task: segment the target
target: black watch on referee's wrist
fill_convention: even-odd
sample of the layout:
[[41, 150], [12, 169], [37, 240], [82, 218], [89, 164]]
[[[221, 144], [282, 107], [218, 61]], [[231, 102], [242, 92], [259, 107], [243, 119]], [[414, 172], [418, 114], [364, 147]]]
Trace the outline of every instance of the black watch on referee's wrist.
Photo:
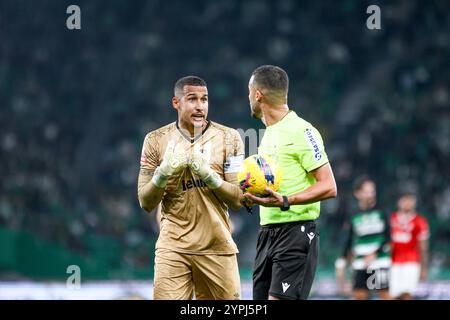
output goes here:
[[288, 202], [288, 197], [286, 196], [282, 196], [283, 200], [283, 205], [282, 203], [281, 211], [286, 211], [290, 209], [289, 200]]

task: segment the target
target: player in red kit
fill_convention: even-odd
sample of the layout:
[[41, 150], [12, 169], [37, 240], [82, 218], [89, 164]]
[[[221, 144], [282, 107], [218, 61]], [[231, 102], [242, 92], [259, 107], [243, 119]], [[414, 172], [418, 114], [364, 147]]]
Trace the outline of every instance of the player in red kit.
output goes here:
[[416, 212], [416, 207], [417, 199], [415, 194], [409, 193], [405, 193], [399, 199], [397, 204], [398, 210], [392, 214], [390, 220], [391, 228], [392, 250], [392, 262], [390, 282], [390, 295], [395, 298], [400, 299], [411, 299], [419, 280], [425, 280], [427, 276], [428, 245], [429, 231], [427, 220], [422, 216]]

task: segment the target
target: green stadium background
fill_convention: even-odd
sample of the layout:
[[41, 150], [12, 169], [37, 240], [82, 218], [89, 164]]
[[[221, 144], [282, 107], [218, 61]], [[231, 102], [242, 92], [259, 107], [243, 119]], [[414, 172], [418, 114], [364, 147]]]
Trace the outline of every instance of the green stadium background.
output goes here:
[[[419, 210], [430, 222], [430, 277], [420, 288], [420, 297], [450, 298], [450, 78], [450, 22], [448, 1], [327, 1], [179, 1], [50, 1], [0, 0], [0, 125], [1, 129], [0, 202], [0, 285], [18, 286], [22, 283], [66, 283], [68, 266], [77, 264], [81, 268], [82, 284], [92, 281], [139, 281], [150, 283], [153, 276], [154, 245], [158, 234], [154, 217], [139, 208], [135, 191], [141, 146], [146, 133], [176, 119], [176, 113], [170, 106], [173, 84], [180, 77], [189, 74], [199, 75], [207, 81], [210, 97], [210, 119], [235, 128], [260, 130], [264, 126], [249, 116], [247, 84], [252, 70], [262, 64], [276, 64], [286, 69], [290, 77], [289, 105], [322, 132], [338, 185], [339, 198], [323, 202], [319, 221], [321, 246], [314, 298], [336, 297], [334, 282], [334, 261], [341, 253], [344, 239], [342, 224], [355, 205], [351, 190], [352, 181], [360, 174], [369, 174], [377, 180], [379, 205], [388, 213], [394, 211], [396, 196], [403, 190], [414, 190], [419, 196]], [[243, 210], [231, 215], [235, 228], [234, 237], [240, 250], [239, 259], [242, 280], [249, 286], [258, 230], [258, 210], [250, 215]], [[76, 3], [81, 9], [81, 30], [68, 30], [66, 7]], [[368, 30], [366, 8], [372, 4], [381, 7], [381, 30]]]

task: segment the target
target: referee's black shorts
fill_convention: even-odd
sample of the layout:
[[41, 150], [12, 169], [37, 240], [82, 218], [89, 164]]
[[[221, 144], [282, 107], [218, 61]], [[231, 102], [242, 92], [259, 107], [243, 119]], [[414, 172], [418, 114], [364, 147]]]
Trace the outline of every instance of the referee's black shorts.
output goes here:
[[307, 299], [310, 292], [316, 269], [319, 244], [319, 235], [316, 229], [316, 223], [313, 221], [299, 221], [294, 222], [262, 226], [259, 232], [257, 247], [257, 251], [253, 275], [253, 299], [258, 300], [267, 300], [269, 295], [283, 299]]

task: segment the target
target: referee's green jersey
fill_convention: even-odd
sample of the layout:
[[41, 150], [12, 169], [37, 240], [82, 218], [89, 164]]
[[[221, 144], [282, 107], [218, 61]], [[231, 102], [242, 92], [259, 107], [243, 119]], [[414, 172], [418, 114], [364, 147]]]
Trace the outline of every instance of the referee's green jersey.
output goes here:
[[[290, 110], [285, 117], [275, 124], [267, 127], [258, 150], [258, 154], [262, 155], [266, 154], [278, 161], [283, 177], [278, 193], [288, 196], [299, 192], [306, 189], [315, 183], [315, 179], [309, 172], [318, 168], [328, 162], [328, 158], [326, 154], [320, 133], [308, 122], [299, 117], [294, 111]], [[281, 211], [280, 208], [273, 208], [260, 206], [260, 224], [263, 225], [317, 219], [320, 214], [320, 202], [316, 202], [311, 204], [299, 205], [291, 205], [289, 211]]]

